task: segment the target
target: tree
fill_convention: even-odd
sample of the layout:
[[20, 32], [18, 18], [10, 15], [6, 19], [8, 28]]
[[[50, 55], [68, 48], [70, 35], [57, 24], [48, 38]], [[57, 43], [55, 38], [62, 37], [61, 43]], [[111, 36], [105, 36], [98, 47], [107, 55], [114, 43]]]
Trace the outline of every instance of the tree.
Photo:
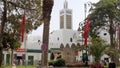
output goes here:
[[[98, 31], [98, 29], [102, 29], [102, 28], [108, 30], [108, 31], [110, 35], [110, 43], [113, 48], [115, 48], [114, 43], [113, 45], [114, 42], [113, 41], [115, 37], [114, 36], [116, 30], [116, 26], [117, 26], [120, 20], [119, 18], [120, 16], [120, 11], [119, 7], [120, 3], [120, 0], [101, 0], [97, 3], [92, 5], [95, 7], [91, 10], [91, 12], [88, 17], [89, 17], [91, 23], [90, 24], [90, 35], [93, 37], [97, 37], [97, 34], [99, 34]], [[106, 28], [107, 26], [107, 29]]]
[[43, 58], [42, 63], [43, 66], [47, 66], [48, 64], [48, 59], [45, 58], [48, 58], [48, 50], [49, 36], [49, 28], [51, 16], [52, 8], [53, 8], [54, 0], [43, 0], [43, 11], [42, 9], [43, 15], [44, 28], [43, 33], [43, 42], [46, 46], [46, 51], [44, 52], [43, 50], [42, 55], [43, 53], [42, 60]]
[[[112, 61], [116, 62], [117, 66], [119, 63], [119, 57], [120, 51], [119, 53], [120, 50], [116, 48], [109, 47], [105, 50], [105, 54], [107, 54], [110, 58]], [[118, 44], [116, 43], [118, 42], [114, 40], [114, 45], [117, 46]], [[110, 46], [109, 43], [108, 46]]]
[[110, 58], [110, 59], [116, 63], [118, 66], [119, 62], [119, 50], [118, 49], [114, 49], [114, 48], [109, 47], [105, 50], [105, 54], [107, 54]]
[[5, 48], [9, 50], [10, 48], [11, 50], [11, 63], [10, 63], [12, 66], [13, 62], [13, 51], [18, 49], [19, 47], [20, 49], [21, 44], [22, 43], [17, 40], [16, 41], [16, 37], [15, 39], [13, 34], [5, 33], [3, 35], [3, 43], [2, 41], [3, 45], [3, 48]]
[[[20, 28], [21, 23], [22, 15], [25, 11], [26, 20], [25, 18], [26, 22], [25, 20], [26, 23], [25, 32], [28, 33], [32, 31], [34, 29], [38, 29], [36, 28], [42, 24], [41, 19], [42, 19], [41, 14], [42, 13], [41, 10], [42, 9], [41, 6], [41, 0], [14, 0], [16, 1], [10, 0], [0, 0], [0, 6], [2, 14], [0, 14], [1, 15], [0, 24], [0, 58], [2, 58], [2, 53], [3, 49], [2, 44], [3, 46], [2, 41], [3, 43], [3, 37], [4, 33], [12, 34], [14, 36], [12, 36], [17, 42], [20, 41], [21, 34], [19, 33], [21, 33], [20, 30], [21, 26]], [[0, 66], [1, 68], [2, 60], [2, 59], [0, 59]]]
[[100, 38], [93, 38], [91, 42], [93, 43], [90, 45], [90, 51], [89, 51], [92, 56], [94, 57], [94, 61], [96, 65], [97, 65], [101, 64], [99, 62], [101, 57], [104, 53], [104, 52], [108, 46], [106, 46], [105, 41]]

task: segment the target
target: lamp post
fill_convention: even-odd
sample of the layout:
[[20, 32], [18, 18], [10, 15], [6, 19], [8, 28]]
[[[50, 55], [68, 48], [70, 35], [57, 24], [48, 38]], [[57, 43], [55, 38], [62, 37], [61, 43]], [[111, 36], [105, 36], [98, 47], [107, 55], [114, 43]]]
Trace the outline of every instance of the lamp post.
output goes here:
[[[81, 22], [80, 21], [79, 27], [81, 28], [81, 32], [80, 33], [82, 46], [84, 47], [84, 41], [83, 32], [84, 34], [83, 29], [85, 21]], [[83, 47], [82, 54], [82, 59], [83, 63], [86, 63], [88, 61], [87, 50], [87, 46], [85, 50]], [[86, 64], [86, 66], [87, 66], [87, 65]]]
[[[92, 10], [93, 8], [92, 3], [90, 2], [86, 2], [88, 3], [84, 3], [84, 8], [85, 18], [86, 20], [87, 12], [90, 12], [87, 10]], [[89, 9], [86, 7], [90, 6], [90, 8]]]
[[[87, 43], [85, 46], [85, 52], [83, 54], [83, 60], [85, 64], [85, 66], [88, 66], [88, 56], [87, 52], [88, 54], [87, 49]], [[91, 6], [92, 8], [91, 3], [92, 2], [88, 2], [84, 4], [84, 8], [85, 16], [85, 24], [86, 24], [87, 21], [86, 20], [87, 17], [86, 17], [88, 10], [87, 11], [87, 6]], [[85, 29], [86, 29], [86, 25], [85, 25]]]

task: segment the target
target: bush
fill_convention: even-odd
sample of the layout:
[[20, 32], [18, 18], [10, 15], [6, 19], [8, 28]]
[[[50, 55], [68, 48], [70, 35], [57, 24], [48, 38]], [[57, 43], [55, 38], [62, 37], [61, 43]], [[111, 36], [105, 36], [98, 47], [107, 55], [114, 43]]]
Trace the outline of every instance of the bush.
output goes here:
[[49, 67], [51, 65], [55, 67], [60, 67], [65, 66], [65, 60], [61, 58], [60, 58], [55, 61], [51, 60], [50, 62], [49, 60]]
[[54, 61], [52, 60], [50, 61], [49, 62], [49, 67], [50, 65], [54, 66]]
[[65, 66], [65, 60], [60, 58], [58, 59], [54, 62], [54, 66], [56, 67], [59, 66], [60, 67]]

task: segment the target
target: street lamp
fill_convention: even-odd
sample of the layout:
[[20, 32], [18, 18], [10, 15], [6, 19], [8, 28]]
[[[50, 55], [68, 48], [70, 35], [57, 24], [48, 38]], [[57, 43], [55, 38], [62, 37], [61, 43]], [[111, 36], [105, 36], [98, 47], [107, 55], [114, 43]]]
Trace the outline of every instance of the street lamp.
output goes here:
[[[83, 41], [84, 43], [84, 39], [83, 34], [84, 33], [83, 29], [85, 22], [86, 21], [83, 21], [79, 23], [80, 32], [79, 35], [81, 39], [82, 46], [84, 46]], [[84, 64], [85, 62], [86, 66], [88, 65], [87, 62], [88, 61], [87, 50], [86, 51], [87, 47], [86, 46], [86, 49], [83, 48], [82, 53], [82, 60]]]
[[[83, 61], [85, 64], [85, 66], [88, 66], [88, 58], [87, 49], [87, 45], [84, 47], [86, 48], [84, 53], [82, 54], [83, 58], [82, 56]], [[84, 8], [85, 16], [85, 23], [83, 24], [86, 24], [86, 17], [87, 19], [86, 15], [88, 11], [87, 8], [87, 6], [91, 6], [92, 8], [91, 3], [92, 2], [88, 2], [84, 4]]]
[[[87, 12], [88, 12], [93, 9], [92, 3], [90, 2], [86, 2], [88, 3], [84, 3], [84, 7], [85, 17], [86, 20]], [[87, 8], [88, 6], [89, 8], [90, 9]]]

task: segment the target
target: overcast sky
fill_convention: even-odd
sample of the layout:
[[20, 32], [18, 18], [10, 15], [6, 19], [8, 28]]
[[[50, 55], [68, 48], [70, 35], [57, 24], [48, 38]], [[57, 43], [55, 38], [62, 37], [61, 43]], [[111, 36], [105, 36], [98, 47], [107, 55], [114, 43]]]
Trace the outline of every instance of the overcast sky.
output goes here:
[[[72, 9], [72, 21], [73, 27], [72, 25], [73, 29], [73, 30], [77, 30], [78, 26], [79, 28], [79, 23], [85, 19], [85, 14], [84, 9], [85, 11], [84, 6], [84, 4], [87, 3], [91, 2], [94, 3], [98, 2], [100, 0], [66, 0], [67, 1], [68, 3], [68, 8], [71, 9]], [[51, 16], [50, 27], [50, 32], [54, 31], [55, 30], [59, 30], [59, 22], [60, 24], [59, 15], [60, 17], [59, 13], [61, 9], [63, 9], [64, 2], [65, 0], [59, 0], [54, 0], [54, 4]], [[29, 34], [32, 35], [37, 35], [38, 37], [38, 35], [41, 36], [42, 36], [43, 32], [43, 25], [41, 25], [37, 30], [31, 31], [33, 32]], [[88, 9], [91, 7], [87, 5], [87, 9]], [[88, 15], [88, 12], [87, 13]]]

